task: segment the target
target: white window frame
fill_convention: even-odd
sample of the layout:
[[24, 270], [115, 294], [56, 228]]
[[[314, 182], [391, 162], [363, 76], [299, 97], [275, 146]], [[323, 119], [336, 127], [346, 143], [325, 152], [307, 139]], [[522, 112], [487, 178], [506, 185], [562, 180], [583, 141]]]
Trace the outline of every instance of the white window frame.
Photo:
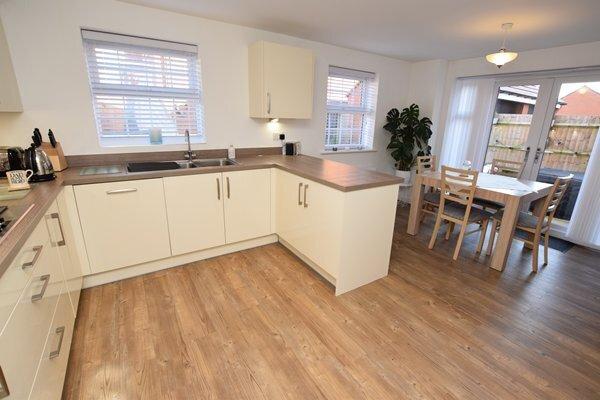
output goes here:
[[[324, 148], [324, 153], [368, 151], [373, 151], [373, 141], [377, 99], [378, 83], [375, 73], [334, 66], [329, 66], [327, 86], [326, 117], [325, 125]], [[330, 91], [334, 89], [330, 86], [335, 84], [331, 78], [337, 78], [357, 80], [363, 83], [361, 88], [362, 92], [361, 97], [363, 103], [359, 106], [351, 106], [342, 102], [338, 102], [329, 98]], [[343, 128], [339, 127], [339, 121], [342, 117], [350, 115], [363, 115], [360, 136], [360, 142], [346, 143], [331, 143], [328, 139], [332, 138], [332, 133], [336, 133], [334, 136], [341, 140]], [[334, 128], [330, 127], [330, 121], [335, 118], [338, 120], [338, 127]]]
[[[102, 147], [140, 146], [157, 146], [151, 142], [150, 131], [152, 127], [162, 128], [162, 141], [159, 145], [181, 144], [185, 142], [184, 128], [189, 124], [190, 140], [194, 143], [206, 143], [201, 76], [197, 45], [188, 44], [82, 29], [81, 31], [85, 54], [98, 140]], [[135, 85], [102, 81], [101, 74], [102, 60], [96, 57], [96, 49], [104, 47], [111, 50], [132, 51], [164, 57], [174, 57], [188, 60], [184, 84], [175, 84], [172, 78], [179, 79], [181, 75], [177, 76], [169, 68], [158, 72], [150, 67], [145, 84]], [[135, 133], [127, 130], [122, 133], [106, 133], [103, 129], [109, 118], [101, 110], [102, 100], [111, 97], [117, 99], [140, 108], [135, 110], [134, 124], [140, 127]], [[178, 113], [175, 104], [188, 106], [190, 110], [182, 125], [173, 117], [169, 118], [169, 114]], [[158, 75], [165, 82], [173, 82], [162, 86], [152, 84]], [[110, 70], [123, 70], [127, 67], [111, 65]], [[143, 73], [146, 66], [142, 65], [137, 73]], [[157, 106], [161, 108], [158, 113], [153, 111]], [[154, 124], [152, 120], [155, 115], [158, 122]], [[125, 120], [126, 116], [120, 118]]]

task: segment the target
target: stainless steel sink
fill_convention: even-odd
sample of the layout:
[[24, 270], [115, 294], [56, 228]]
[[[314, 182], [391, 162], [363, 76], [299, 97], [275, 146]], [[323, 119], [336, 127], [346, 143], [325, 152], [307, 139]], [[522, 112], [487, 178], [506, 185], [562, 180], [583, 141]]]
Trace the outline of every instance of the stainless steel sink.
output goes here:
[[174, 161], [152, 162], [135, 162], [127, 163], [127, 172], [142, 172], [166, 170], [181, 169], [224, 166], [239, 164], [235, 161], [227, 158], [218, 158], [216, 159], [204, 159], [192, 160], [192, 162], [186, 161]]

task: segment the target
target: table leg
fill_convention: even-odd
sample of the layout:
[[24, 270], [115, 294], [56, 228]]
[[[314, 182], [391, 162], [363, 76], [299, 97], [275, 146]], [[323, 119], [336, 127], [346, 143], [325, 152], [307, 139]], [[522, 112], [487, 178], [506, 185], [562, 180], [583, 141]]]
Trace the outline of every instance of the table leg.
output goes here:
[[422, 178], [418, 175], [416, 175], [412, 190], [411, 197], [411, 205], [408, 223], [407, 233], [411, 235], [417, 235], [420, 223], [420, 217], [421, 213], [424, 194], [424, 188], [422, 184]]
[[514, 232], [519, 211], [520, 211], [520, 198], [515, 196], [516, 197], [509, 197], [505, 205], [503, 216], [501, 223], [499, 232], [497, 236], [497, 240], [492, 257], [490, 267], [499, 271], [503, 271], [506, 263], [511, 245]]

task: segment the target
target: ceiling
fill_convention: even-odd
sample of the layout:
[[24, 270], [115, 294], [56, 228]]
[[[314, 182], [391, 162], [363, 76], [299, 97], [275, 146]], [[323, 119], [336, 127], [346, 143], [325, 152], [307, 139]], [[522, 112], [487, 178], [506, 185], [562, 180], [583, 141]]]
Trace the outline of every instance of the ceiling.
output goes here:
[[508, 48], [521, 51], [596, 41], [600, 41], [600, 0], [374, 0], [123, 0], [128, 2], [227, 22], [408, 60], [453, 59], [477, 57], [499, 48], [502, 38], [500, 26], [503, 22], [513, 22], [514, 26], [509, 37]]

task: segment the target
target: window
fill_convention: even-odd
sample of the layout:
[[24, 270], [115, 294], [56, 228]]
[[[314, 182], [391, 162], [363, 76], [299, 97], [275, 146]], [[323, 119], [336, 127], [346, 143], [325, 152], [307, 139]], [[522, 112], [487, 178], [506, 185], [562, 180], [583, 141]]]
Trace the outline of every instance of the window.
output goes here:
[[377, 90], [377, 85], [374, 73], [330, 66], [329, 71], [327, 89], [327, 115], [325, 137], [325, 151], [360, 150], [372, 150]]
[[95, 116], [101, 146], [146, 145], [150, 144], [150, 131], [154, 128], [161, 128], [163, 144], [184, 142], [185, 132], [189, 131], [192, 142], [204, 142], [203, 112], [200, 75], [196, 46], [86, 30], [82, 31]]

